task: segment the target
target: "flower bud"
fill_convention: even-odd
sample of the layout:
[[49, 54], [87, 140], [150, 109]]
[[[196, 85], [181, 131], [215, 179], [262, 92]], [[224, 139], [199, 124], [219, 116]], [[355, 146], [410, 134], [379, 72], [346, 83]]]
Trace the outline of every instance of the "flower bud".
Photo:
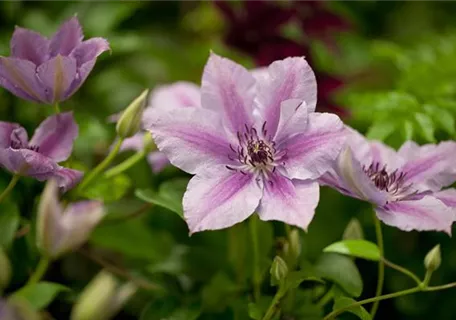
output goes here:
[[354, 218], [352, 218], [347, 225], [344, 231], [342, 238], [344, 240], [359, 240], [364, 239], [364, 235], [361, 224], [360, 223], [358, 219]]
[[157, 147], [150, 132], [146, 132], [143, 137], [143, 149], [146, 154], [147, 154], [157, 149]]
[[130, 283], [120, 286], [117, 280], [109, 273], [105, 271], [101, 271], [82, 292], [71, 313], [71, 320], [104, 320], [112, 318], [132, 296], [137, 290], [136, 286]]
[[40, 200], [38, 208], [37, 225], [37, 245], [42, 254], [51, 259], [55, 259], [64, 254], [81, 246], [88, 238], [91, 232], [105, 215], [103, 204], [98, 201], [82, 201], [69, 204], [64, 210], [58, 200], [58, 187], [55, 180], [50, 180], [46, 185]]
[[290, 231], [288, 238], [284, 245], [283, 250], [284, 257], [287, 263], [290, 268], [295, 269], [297, 265], [301, 251], [301, 244], [299, 231], [298, 229], [294, 229]]
[[9, 282], [11, 279], [11, 265], [9, 260], [6, 254], [0, 246], [0, 292], [5, 288], [8, 286]]
[[440, 267], [441, 261], [441, 254], [440, 245], [436, 245], [433, 249], [429, 251], [424, 260], [424, 264], [427, 270], [432, 272], [436, 270]]
[[126, 108], [120, 117], [117, 123], [116, 129], [117, 133], [120, 138], [127, 138], [132, 136], [138, 132], [141, 128], [143, 112], [145, 108], [147, 99], [146, 98], [148, 94], [148, 90], [145, 90]]
[[286, 263], [280, 256], [276, 256], [273, 261], [270, 271], [271, 277], [271, 285], [279, 285], [284, 282], [285, 279], [288, 274], [288, 267]]

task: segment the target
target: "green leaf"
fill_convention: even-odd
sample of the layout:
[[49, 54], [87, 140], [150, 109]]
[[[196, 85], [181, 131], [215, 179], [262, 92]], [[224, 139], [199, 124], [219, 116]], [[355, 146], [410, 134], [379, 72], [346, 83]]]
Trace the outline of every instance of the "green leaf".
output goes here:
[[20, 216], [16, 206], [11, 204], [5, 204], [2, 208], [0, 214], [0, 247], [9, 247], [14, 239], [15, 234], [19, 226]]
[[256, 304], [251, 302], [248, 305], [248, 309], [249, 317], [252, 319], [257, 320], [261, 320], [263, 316], [263, 312], [260, 307]]
[[188, 183], [188, 179], [179, 178], [175, 179], [169, 180], [161, 184], [158, 192], [149, 189], [143, 190], [136, 190], [135, 195], [142, 200], [146, 202], [152, 203], [163, 207], [169, 210], [178, 214], [182, 219], [183, 217], [182, 199], [186, 189]]
[[364, 240], [344, 240], [332, 244], [323, 249], [323, 252], [329, 252], [342, 254], [374, 261], [379, 261], [381, 256], [377, 244]]
[[47, 307], [56, 297], [59, 293], [63, 292], [67, 292], [71, 291], [69, 288], [59, 284], [48, 282], [39, 282], [39, 283], [29, 286], [23, 288], [14, 294], [14, 297], [17, 298], [24, 299], [29, 302], [32, 307], [37, 310], [40, 310]]
[[431, 118], [427, 115], [423, 113], [416, 113], [415, 115], [415, 119], [418, 123], [420, 130], [421, 128], [420, 132], [423, 138], [430, 142], [435, 142], [435, 138], [434, 134], [435, 130], [434, 124]]
[[361, 224], [357, 218], [352, 218], [347, 225], [344, 231], [342, 238], [344, 240], [359, 240], [364, 238], [364, 235], [363, 230]]
[[352, 259], [346, 256], [334, 253], [323, 253], [317, 261], [314, 267], [317, 276], [331, 281], [337, 284], [348, 294], [353, 297], [358, 297], [362, 294], [363, 284], [361, 276], [357, 268]]
[[455, 120], [453, 114], [447, 110], [443, 109], [443, 108], [432, 105], [425, 105], [424, 107], [427, 114], [432, 118], [435, 123], [439, 124], [442, 129], [450, 135], [454, 135], [456, 132], [455, 124]]
[[239, 289], [237, 285], [224, 273], [221, 272], [215, 275], [207, 285], [203, 288], [202, 295], [202, 299], [204, 310], [218, 312], [223, 311], [229, 304], [232, 299], [234, 299]]
[[307, 272], [299, 271], [293, 271], [288, 274], [284, 284], [285, 290], [289, 290], [297, 288], [301, 283], [306, 282], [314, 282], [320, 284], [326, 284], [324, 283], [326, 282], [319, 278], [315, 277], [309, 276]]
[[[357, 306], [348, 309], [344, 312], [349, 312], [355, 315], [359, 318], [363, 320], [371, 320], [371, 315], [367, 312], [363, 306]], [[356, 301], [350, 298], [346, 297], [341, 297], [336, 299], [333, 308], [333, 310], [337, 310], [343, 308], [344, 308], [356, 302]]]
[[413, 122], [409, 121], [410, 120], [405, 120], [403, 126], [403, 131], [404, 139], [405, 141], [412, 140], [414, 135], [414, 129]]
[[389, 137], [394, 131], [398, 124], [391, 121], [380, 121], [382, 122], [377, 122], [370, 126], [367, 133], [366, 132], [366, 137], [369, 139], [382, 141]]
[[113, 202], [118, 200], [122, 198], [126, 193], [131, 186], [131, 181], [126, 174], [120, 174], [110, 178], [105, 178], [103, 177], [87, 187], [83, 192], [84, 196], [90, 199], [101, 199], [105, 202]]

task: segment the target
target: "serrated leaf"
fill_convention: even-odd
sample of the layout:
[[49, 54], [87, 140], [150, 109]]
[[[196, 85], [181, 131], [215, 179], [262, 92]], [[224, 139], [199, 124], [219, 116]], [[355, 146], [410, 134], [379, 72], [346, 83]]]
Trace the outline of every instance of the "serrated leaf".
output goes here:
[[423, 138], [430, 142], [435, 142], [435, 138], [434, 134], [435, 130], [434, 124], [431, 118], [427, 115], [423, 113], [416, 113], [415, 115], [415, 119], [420, 129], [419, 133], [420, 132]]
[[20, 217], [19, 212], [16, 206], [11, 204], [4, 204], [1, 209], [0, 214], [0, 247], [9, 247], [14, 239], [14, 237], [19, 225]]
[[[370, 315], [365, 309], [363, 306], [355, 306], [357, 307], [352, 307], [346, 310], [345, 312], [349, 312], [355, 315], [359, 318], [363, 320], [371, 320], [371, 316]], [[341, 297], [336, 299], [333, 308], [333, 310], [337, 310], [343, 308], [344, 308], [356, 302], [356, 301], [350, 298], [346, 297]]]
[[381, 257], [380, 252], [377, 245], [369, 241], [363, 240], [344, 240], [332, 244], [323, 249], [323, 252], [329, 252], [342, 254], [347, 255], [354, 257], [366, 259], [368, 260], [379, 261]]
[[405, 141], [412, 140], [414, 135], [414, 129], [413, 122], [409, 121], [410, 120], [405, 120], [403, 126], [404, 139]]
[[435, 123], [439, 124], [442, 129], [446, 132], [451, 135], [453, 135], [456, 133], [455, 124], [455, 120], [453, 114], [447, 110], [444, 109], [433, 105], [425, 105], [424, 107], [427, 114], [432, 118]]
[[83, 195], [84, 196], [90, 199], [101, 199], [105, 202], [111, 202], [116, 201], [122, 198], [127, 192], [131, 185], [131, 180], [127, 175], [123, 174], [119, 174], [110, 178], [106, 178], [102, 177], [82, 191]]
[[361, 276], [357, 268], [352, 259], [346, 256], [334, 253], [323, 253], [317, 261], [314, 267], [317, 276], [331, 281], [337, 284], [348, 294], [353, 297], [358, 297], [362, 294], [363, 284]]
[[29, 302], [32, 307], [37, 310], [40, 310], [47, 307], [57, 296], [60, 292], [67, 292], [72, 291], [67, 287], [56, 283], [46, 282], [40, 282], [23, 288], [14, 294], [14, 298], [24, 299]]
[[389, 137], [394, 131], [397, 127], [397, 123], [396, 123], [392, 121], [380, 121], [382, 122], [377, 122], [370, 126], [365, 136], [369, 139], [382, 141]]

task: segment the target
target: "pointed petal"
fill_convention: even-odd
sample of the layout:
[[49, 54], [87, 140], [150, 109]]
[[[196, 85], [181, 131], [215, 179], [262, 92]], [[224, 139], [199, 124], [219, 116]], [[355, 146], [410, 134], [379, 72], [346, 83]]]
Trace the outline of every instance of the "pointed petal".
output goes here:
[[423, 184], [429, 189], [435, 191], [451, 184], [456, 181], [456, 167], [454, 164], [454, 156], [456, 153], [456, 143], [452, 141], [446, 141], [436, 145], [425, 145], [420, 147], [415, 144], [410, 142], [405, 144], [398, 152], [409, 160], [403, 167], [402, 170], [406, 175], [405, 181], [411, 183]]
[[19, 27], [16, 27], [11, 39], [10, 45], [11, 49], [11, 57], [32, 61], [35, 65], [40, 65], [45, 61], [49, 46], [49, 40], [37, 32]]
[[156, 151], [158, 152], [153, 152], [148, 155], [147, 159], [154, 173], [158, 173], [164, 169], [164, 168], [170, 164], [169, 160], [168, 159], [164, 153], [160, 152]]
[[34, 135], [30, 141], [30, 145], [39, 147], [39, 153], [52, 159], [56, 162], [66, 161], [70, 155], [72, 151], [74, 141], [78, 135], [78, 126], [74, 120], [73, 112], [67, 112], [54, 115], [44, 120], [35, 131]]
[[307, 131], [287, 139], [277, 146], [277, 150], [287, 150], [287, 155], [285, 160], [285, 167], [288, 173], [289, 179], [315, 179], [319, 177], [331, 168], [332, 168], [333, 162], [339, 154], [342, 148], [346, 138], [343, 123], [336, 115], [324, 113], [311, 113], [309, 116]]
[[29, 61], [15, 58], [0, 57], [0, 85], [17, 96], [24, 99], [36, 102], [42, 102], [46, 101], [44, 91], [44, 89], [36, 76], [36, 65]]
[[151, 132], [155, 142], [160, 150], [164, 152], [172, 164], [181, 169], [189, 173], [195, 173], [209, 169], [215, 166], [223, 165], [231, 163], [228, 157], [232, 152], [222, 125], [219, 116], [210, 110], [199, 108], [185, 108], [175, 109], [170, 111], [159, 108], [154, 108], [153, 112], [151, 112], [150, 123], [146, 125], [147, 129]]
[[71, 52], [70, 56], [74, 58], [77, 63], [77, 68], [88, 62], [95, 60], [100, 54], [111, 49], [107, 40], [103, 38], [92, 38], [85, 41], [80, 44]]
[[231, 133], [242, 132], [245, 130], [245, 125], [250, 126], [254, 123], [253, 118], [253, 109], [254, 93], [252, 89], [255, 83], [253, 76], [243, 67], [230, 60], [211, 53], [210, 57], [204, 69], [201, 92], [202, 98], [202, 107], [214, 110], [223, 114], [223, 120], [225, 125], [229, 128]]
[[75, 76], [73, 81], [64, 94], [65, 99], [69, 98], [72, 95], [80, 88], [85, 81], [95, 65], [96, 60], [91, 60], [83, 64], [78, 68]]
[[73, 188], [80, 182], [82, 178], [84, 173], [80, 171], [72, 169], [65, 168], [63, 167], [59, 167], [54, 173], [52, 177], [56, 179], [61, 192], [64, 193]]
[[192, 178], [189, 183], [183, 201], [184, 213], [185, 219], [189, 227], [191, 233], [207, 230], [214, 230], [226, 228], [243, 221], [252, 214], [257, 207], [262, 194], [262, 190], [252, 175], [244, 174], [223, 169], [218, 172], [214, 172], [210, 175], [201, 176], [197, 175]]
[[297, 99], [305, 102], [311, 112], [315, 111], [317, 96], [317, 86], [315, 76], [307, 61], [302, 57], [295, 57], [273, 62], [268, 68], [268, 77], [260, 77], [257, 86], [258, 93], [257, 95], [258, 105], [263, 118], [267, 123], [266, 127], [270, 135], [275, 135], [279, 121], [280, 115], [281, 103], [286, 100], [293, 99]]
[[388, 146], [380, 142], [375, 141], [370, 143], [370, 151], [373, 163], [379, 163], [381, 167], [386, 165], [386, 169], [388, 172], [392, 172], [400, 168], [404, 165], [405, 161], [395, 150]]
[[15, 123], [6, 122], [0, 121], [0, 148], [7, 148], [11, 146], [11, 135], [13, 131], [19, 128], [21, 128], [19, 124]]
[[0, 149], [0, 164], [8, 170], [12, 172], [26, 176], [30, 176], [42, 181], [50, 178], [58, 168], [57, 164], [49, 158], [29, 149], [17, 149], [8, 148], [4, 149]]
[[47, 101], [50, 103], [56, 103], [64, 100], [67, 98], [65, 94], [75, 78], [76, 74], [76, 62], [74, 58], [57, 55], [57, 56], [47, 61], [38, 67], [37, 72], [38, 76], [47, 90]]
[[313, 181], [292, 181], [275, 173], [269, 181], [265, 183], [264, 194], [257, 212], [260, 218], [266, 221], [271, 220], [275, 220], [299, 227], [307, 231], [308, 226], [312, 220], [319, 201], [319, 187], [317, 182]]
[[[433, 196], [440, 200], [441, 201], [447, 206], [449, 207], [456, 208], [456, 189], [452, 188], [449, 188], [451, 189], [448, 189], [433, 193]], [[456, 219], [456, 214], [455, 217]]]
[[153, 108], [165, 108], [169, 109], [173, 108], [190, 107], [199, 107], [201, 104], [201, 91], [199, 87], [195, 84], [190, 82], [181, 81], [170, 85], [160, 86], [158, 88], [154, 89], [150, 96], [149, 106]]
[[64, 56], [68, 56], [82, 41], [83, 37], [82, 29], [76, 16], [74, 16], [62, 24], [59, 30], [55, 33], [50, 41], [50, 56], [53, 57], [59, 54]]
[[[345, 147], [340, 154], [335, 167], [335, 171], [339, 179], [338, 184], [331, 186], [339, 190], [344, 194], [346, 189], [352, 194], [361, 199], [366, 200], [381, 206], [387, 203], [388, 197], [388, 193], [378, 189], [369, 177], [365, 173], [362, 166], [354, 156], [350, 147]], [[327, 180], [326, 180], [326, 182], [332, 182]]]
[[393, 202], [383, 207], [380, 207], [376, 209], [377, 216], [387, 225], [394, 226], [402, 230], [407, 231], [415, 230], [422, 231], [429, 231], [433, 230], [438, 231], [444, 231], [451, 235], [451, 227], [455, 217], [453, 209], [447, 206], [441, 201], [432, 196], [426, 196], [418, 200]]
[[[322, 186], [327, 186], [332, 188], [336, 190], [344, 195], [355, 198], [360, 198], [360, 195], [357, 194], [353, 192], [340, 175], [338, 175], [334, 169], [332, 169], [324, 174], [319, 178], [317, 179], [318, 183]], [[371, 188], [370, 185], [369, 188]]]
[[280, 112], [280, 118], [276, 134], [274, 141], [278, 144], [280, 144], [293, 136], [303, 132], [306, 130], [308, 122], [309, 109], [305, 102], [296, 99], [293, 99], [282, 102]]

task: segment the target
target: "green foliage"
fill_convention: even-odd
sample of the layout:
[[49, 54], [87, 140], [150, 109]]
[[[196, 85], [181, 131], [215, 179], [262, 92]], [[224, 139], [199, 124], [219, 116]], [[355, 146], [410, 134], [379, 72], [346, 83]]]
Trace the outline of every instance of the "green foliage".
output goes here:
[[364, 240], [344, 240], [332, 244], [326, 247], [323, 251], [348, 255], [354, 257], [366, 259], [368, 260], [379, 261], [381, 256], [378, 246], [374, 243]]
[[90, 199], [103, 199], [107, 203], [116, 201], [122, 198], [126, 194], [132, 183], [128, 176], [123, 174], [119, 174], [110, 178], [100, 177], [82, 191], [84, 196]]
[[[347, 309], [346, 312], [349, 312], [357, 316], [359, 319], [364, 320], [371, 320], [372, 318], [369, 313], [365, 310], [363, 306], [356, 306]], [[335, 302], [333, 308], [333, 310], [337, 310], [343, 308], [345, 308], [356, 302], [356, 301], [350, 298], [346, 297], [340, 297], [335, 300]]]
[[7, 202], [6, 204], [2, 204], [2, 207], [0, 215], [0, 247], [9, 247], [11, 244], [14, 238], [19, 225], [20, 217], [19, 212], [16, 206]]
[[14, 294], [13, 298], [18, 299], [23, 299], [29, 302], [29, 303], [34, 309], [39, 310], [47, 307], [56, 297], [60, 293], [65, 292], [69, 292], [70, 289], [62, 285], [56, 283], [46, 282], [43, 281], [29, 286], [27, 286], [22, 289]]

